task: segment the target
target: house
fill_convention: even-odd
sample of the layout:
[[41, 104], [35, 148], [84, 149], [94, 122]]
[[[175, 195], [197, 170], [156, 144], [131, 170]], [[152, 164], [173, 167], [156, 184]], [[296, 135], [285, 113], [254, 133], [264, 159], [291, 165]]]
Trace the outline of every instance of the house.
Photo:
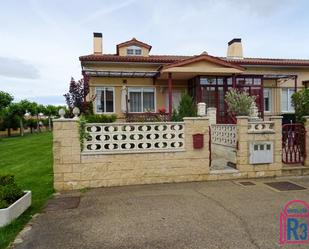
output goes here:
[[89, 97], [94, 97], [94, 112], [98, 114], [109, 114], [114, 113], [121, 119], [133, 115], [142, 115], [146, 113], [156, 113], [165, 108], [168, 115], [178, 106], [182, 94], [187, 91], [193, 98], [196, 103], [205, 102], [208, 107], [217, 107], [217, 123], [229, 123], [234, 122], [234, 118], [227, 114], [227, 106], [224, 100], [225, 93], [231, 88], [235, 88], [248, 91], [252, 95], [256, 96], [256, 103], [261, 116], [266, 118], [272, 115], [292, 114], [294, 110], [291, 101], [291, 95], [296, 91], [309, 85], [309, 60], [295, 59], [247, 58], [243, 56], [242, 43], [241, 39], [237, 38], [228, 42], [227, 55], [223, 57], [212, 56], [204, 52], [199, 55], [186, 56], [166, 55], [151, 55], [151, 45], [134, 38], [130, 40], [116, 45], [116, 54], [103, 54], [103, 44], [102, 33], [94, 33], [93, 42], [94, 50], [92, 54], [79, 57], [81, 62], [82, 70], [85, 80], [89, 81], [90, 91]]

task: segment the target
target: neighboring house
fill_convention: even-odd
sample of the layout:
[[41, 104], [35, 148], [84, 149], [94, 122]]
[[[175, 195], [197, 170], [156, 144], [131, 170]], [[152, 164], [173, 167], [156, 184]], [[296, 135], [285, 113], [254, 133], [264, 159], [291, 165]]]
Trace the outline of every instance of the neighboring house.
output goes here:
[[102, 48], [102, 33], [94, 33], [94, 53], [80, 57], [83, 75], [90, 85], [90, 97], [94, 97], [94, 112], [100, 114], [117, 114], [118, 118], [123, 118], [127, 115], [156, 112], [163, 108], [169, 113], [178, 106], [182, 93], [187, 92], [198, 102], [205, 102], [208, 107], [217, 107], [217, 119], [219, 123], [228, 123], [233, 122], [233, 118], [227, 115], [227, 107], [224, 101], [224, 95], [231, 88], [246, 90], [252, 95], [256, 96], [256, 103], [262, 117], [267, 117], [271, 115], [285, 114], [294, 112], [291, 102], [291, 95], [296, 91], [307, 86], [309, 81], [309, 60], [293, 59], [247, 58], [243, 56], [241, 39], [234, 39], [229, 42], [226, 57], [211, 56], [204, 52], [199, 55], [187, 56], [165, 55], [150, 55], [151, 46], [134, 38], [128, 41], [116, 45], [116, 54], [104, 54]]

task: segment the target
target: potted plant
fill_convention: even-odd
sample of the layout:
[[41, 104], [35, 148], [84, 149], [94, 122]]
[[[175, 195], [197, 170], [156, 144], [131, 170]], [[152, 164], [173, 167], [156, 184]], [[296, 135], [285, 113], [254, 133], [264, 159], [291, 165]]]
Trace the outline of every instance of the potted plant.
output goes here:
[[257, 114], [257, 109], [255, 103], [255, 98], [254, 96], [250, 96], [247, 92], [242, 92], [238, 90], [234, 89], [233, 89], [229, 91], [228, 91], [225, 96], [225, 102], [227, 103], [228, 107], [228, 112], [233, 116], [256, 116]]
[[31, 203], [31, 191], [23, 191], [19, 188], [15, 182], [14, 176], [10, 175], [0, 175], [0, 227], [7, 225], [22, 214], [26, 210], [30, 207]]

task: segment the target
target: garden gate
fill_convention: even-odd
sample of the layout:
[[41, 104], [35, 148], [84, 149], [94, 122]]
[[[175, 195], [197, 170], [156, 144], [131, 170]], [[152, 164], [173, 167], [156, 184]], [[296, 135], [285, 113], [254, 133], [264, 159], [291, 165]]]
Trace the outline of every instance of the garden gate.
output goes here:
[[299, 163], [304, 164], [304, 162], [306, 158], [306, 132], [305, 128], [303, 124], [286, 124], [282, 126], [282, 162], [286, 164], [295, 164]]

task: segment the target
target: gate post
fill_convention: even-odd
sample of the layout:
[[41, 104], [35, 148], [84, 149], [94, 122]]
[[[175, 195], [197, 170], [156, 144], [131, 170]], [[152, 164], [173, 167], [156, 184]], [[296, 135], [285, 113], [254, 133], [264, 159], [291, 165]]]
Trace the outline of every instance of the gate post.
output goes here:
[[309, 116], [305, 116], [304, 119], [305, 117], [305, 124], [306, 136], [305, 140], [306, 152], [306, 156], [304, 164], [304, 166], [309, 167]]
[[275, 132], [274, 139], [274, 164], [277, 166], [273, 167], [277, 170], [281, 170], [282, 172], [282, 118], [284, 117], [280, 116], [272, 116], [271, 115], [270, 120], [274, 122], [274, 128]]

